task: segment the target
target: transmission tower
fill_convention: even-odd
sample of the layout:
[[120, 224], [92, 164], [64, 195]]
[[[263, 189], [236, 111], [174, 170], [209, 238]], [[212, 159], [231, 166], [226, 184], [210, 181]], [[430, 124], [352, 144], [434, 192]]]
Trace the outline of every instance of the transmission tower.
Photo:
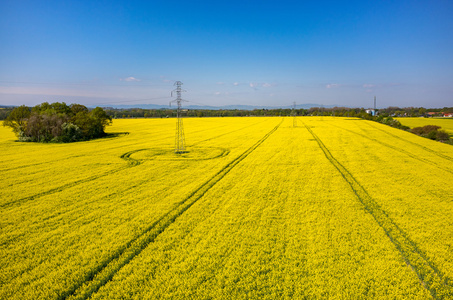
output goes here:
[[182, 84], [184, 84], [180, 81], [176, 81], [174, 85], [176, 86], [176, 89], [172, 91], [171, 95], [172, 95], [173, 98], [173, 93], [176, 92], [176, 99], [170, 102], [170, 107], [172, 102], [176, 102], [177, 104], [177, 121], [175, 139], [175, 153], [180, 154], [185, 152], [185, 139], [183, 126], [183, 122], [181, 112], [181, 103], [185, 101], [181, 97], [181, 93], [186, 91], [181, 88]]
[[297, 127], [296, 111], [296, 102], [293, 102], [292, 114], [293, 118], [293, 127]]

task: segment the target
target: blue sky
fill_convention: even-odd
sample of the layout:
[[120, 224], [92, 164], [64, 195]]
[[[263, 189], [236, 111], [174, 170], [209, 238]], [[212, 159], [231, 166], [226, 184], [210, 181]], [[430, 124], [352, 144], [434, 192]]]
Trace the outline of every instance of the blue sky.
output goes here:
[[189, 103], [217, 106], [237, 104], [260, 106], [290, 106], [294, 101], [298, 104], [342, 105], [356, 107], [369, 107], [373, 105], [373, 96], [377, 97], [378, 107], [397, 106], [412, 106], [435, 107], [453, 106], [453, 1], [428, 1], [144, 1], [41, 1], [1, 0], [0, 5], [0, 105], [33, 105], [46, 101], [62, 101], [87, 105], [122, 104], [168, 104], [174, 81], [182, 81], [187, 92], [182, 95]]

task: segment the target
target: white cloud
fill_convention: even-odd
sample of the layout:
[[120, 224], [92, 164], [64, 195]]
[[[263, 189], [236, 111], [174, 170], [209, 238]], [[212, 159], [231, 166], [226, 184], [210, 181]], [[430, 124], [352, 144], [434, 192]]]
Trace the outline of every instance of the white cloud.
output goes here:
[[341, 86], [342, 85], [334, 83], [332, 84], [328, 84], [327, 83], [326, 88], [330, 89], [333, 88], [337, 88]]
[[240, 84], [238, 82], [234, 82], [233, 84], [234, 86], [238, 86]]
[[376, 86], [372, 84], [363, 84], [363, 88], [372, 88]]
[[120, 81], [133, 82], [135, 81], [136, 82], [142, 81], [141, 80], [134, 77], [128, 77], [126, 78], [120, 78]]
[[272, 84], [268, 83], [264, 83], [263, 82], [262, 87], [266, 87], [264, 88], [275, 86]]
[[220, 92], [215, 92], [215, 95], [220, 95], [222, 93]]
[[222, 82], [217, 82], [218, 85], [224, 85], [226, 83]]

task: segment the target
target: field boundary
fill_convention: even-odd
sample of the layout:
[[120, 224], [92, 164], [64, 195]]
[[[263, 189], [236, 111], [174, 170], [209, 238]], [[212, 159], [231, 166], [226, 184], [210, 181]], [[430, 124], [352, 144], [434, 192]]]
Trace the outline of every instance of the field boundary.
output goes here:
[[[75, 285], [63, 295], [60, 295], [59, 299], [87, 299], [113, 278], [114, 275], [139, 254], [186, 211], [202, 197], [217, 183], [224, 177], [238, 164], [242, 161], [279, 128], [283, 121], [283, 118], [277, 126], [276, 126], [257, 142], [241, 154], [226, 165], [184, 199], [177, 204], [175, 208], [171, 210], [159, 219], [146, 228], [140, 235], [128, 242], [125, 247], [118, 250], [112, 257], [92, 271], [86, 276], [84, 281]], [[131, 151], [124, 155], [130, 158]]]
[[368, 193], [363, 187], [343, 165], [335, 159], [328, 149], [315, 133], [306, 125], [304, 124], [307, 129], [317, 142], [319, 146], [324, 153], [326, 157], [339, 172], [347, 183], [348, 183], [358, 199], [364, 207], [367, 212], [371, 214], [379, 226], [383, 229], [385, 233], [400, 253], [408, 266], [415, 272], [424, 288], [428, 290], [434, 299], [443, 299], [453, 296], [453, 289], [448, 278], [443, 276], [439, 269], [437, 268], [407, 235], [387, 214], [373, 198]]

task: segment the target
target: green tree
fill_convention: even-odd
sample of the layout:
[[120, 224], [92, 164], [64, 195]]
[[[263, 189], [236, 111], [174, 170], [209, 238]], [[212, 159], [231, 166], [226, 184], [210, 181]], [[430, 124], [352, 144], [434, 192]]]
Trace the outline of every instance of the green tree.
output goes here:
[[79, 140], [87, 140], [93, 138], [101, 137], [105, 135], [105, 127], [111, 124], [112, 119], [102, 108], [98, 107], [90, 111], [85, 106], [78, 104], [67, 105], [63, 102], [58, 102], [50, 104], [45, 102], [34, 107], [31, 112], [29, 108], [23, 106], [15, 108], [4, 122], [4, 126], [10, 126], [19, 138], [20, 141], [49, 142], [71, 142]]
[[71, 123], [64, 123], [62, 126], [62, 133], [59, 140], [60, 141], [65, 143], [78, 141], [83, 139], [83, 133], [78, 126]]
[[88, 113], [89, 110], [88, 109], [86, 106], [79, 104], [71, 104], [70, 108], [72, 116], [73, 115], [77, 115], [77, 113], [82, 112]]
[[2, 126], [7, 126], [12, 128], [14, 133], [18, 135], [25, 130], [27, 124], [27, 120], [31, 113], [29, 108], [24, 105], [23, 104], [22, 106], [15, 108], [4, 121]]
[[91, 116], [92, 116], [99, 122], [102, 127], [102, 131], [104, 131], [104, 128], [112, 123], [112, 119], [102, 108], [98, 107], [95, 108], [95, 109], [91, 111]]

